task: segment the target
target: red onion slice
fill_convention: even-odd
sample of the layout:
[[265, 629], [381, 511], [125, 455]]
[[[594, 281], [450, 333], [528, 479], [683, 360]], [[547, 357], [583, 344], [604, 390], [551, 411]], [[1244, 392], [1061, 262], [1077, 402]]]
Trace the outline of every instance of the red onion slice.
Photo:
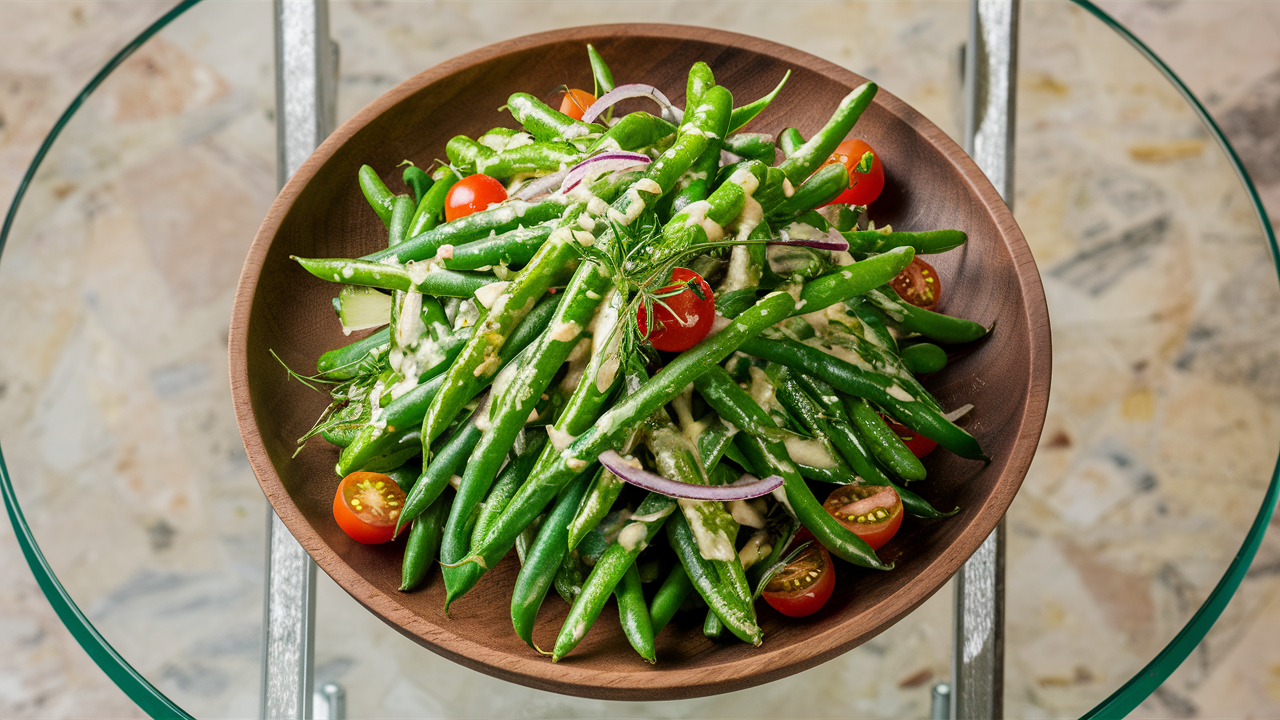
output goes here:
[[553, 192], [561, 186], [569, 171], [565, 170], [546, 175], [534, 179], [519, 189], [516, 193], [512, 195], [510, 199], [527, 200]]
[[622, 151], [613, 151], [599, 154], [580, 162], [568, 170], [560, 187], [560, 192], [568, 192], [578, 185], [589, 173], [602, 174], [650, 163], [651, 159], [646, 155], [642, 153]]
[[644, 489], [671, 497], [711, 501], [743, 500], [763, 496], [782, 486], [784, 480], [775, 474], [762, 480], [746, 473], [734, 484], [722, 486], [706, 486], [674, 481], [631, 466], [616, 451], [610, 450], [600, 454], [599, 459], [604, 467], [621, 479]]
[[667, 120], [678, 124], [682, 120], [683, 112], [676, 109], [665, 95], [655, 87], [647, 84], [626, 84], [617, 87], [599, 98], [583, 113], [582, 122], [591, 123], [607, 109], [613, 105], [625, 99], [644, 97], [651, 98], [662, 107], [662, 117]]
[[824, 238], [793, 238], [783, 229], [778, 231], [778, 239], [771, 241], [767, 244], [775, 244], [801, 246], [838, 252], [849, 250], [849, 242], [833, 227]]

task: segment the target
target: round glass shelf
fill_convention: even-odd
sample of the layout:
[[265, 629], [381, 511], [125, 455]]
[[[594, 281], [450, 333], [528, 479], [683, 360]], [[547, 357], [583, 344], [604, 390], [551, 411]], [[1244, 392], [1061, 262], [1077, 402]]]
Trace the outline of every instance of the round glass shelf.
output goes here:
[[[1008, 515], [1004, 709], [1010, 717], [1073, 716], [1137, 707], [1136, 716], [1274, 714], [1280, 700], [1229, 674], [1267, 672], [1250, 664], [1258, 633], [1275, 632], [1274, 584], [1243, 578], [1274, 505], [1280, 429], [1280, 295], [1273, 234], [1242, 165], [1198, 102], [1128, 31], [1090, 5], [1061, 1], [1022, 4], [1013, 207], [1043, 276], [1054, 329], [1053, 391], [1039, 453]], [[148, 713], [243, 717], [257, 714], [260, 680], [266, 507], [240, 444], [227, 386], [226, 343], [232, 296], [248, 245], [276, 192], [272, 4], [260, 2], [179, 4], [111, 62], [70, 108], [31, 167], [0, 235], [0, 312], [7, 334], [0, 352], [0, 470], [11, 519], [43, 588], [86, 651]], [[452, 56], [508, 37], [573, 25], [638, 21], [714, 26], [793, 45], [871, 77], [958, 139], [962, 133], [961, 49], [969, 27], [967, 3], [494, 2], [409, 4], [332, 2], [331, 34], [340, 46], [339, 123], [400, 81]], [[350, 716], [925, 717], [932, 687], [950, 676], [952, 598], [949, 586], [884, 634], [829, 663], [770, 685], [711, 698], [659, 703], [617, 703], [560, 696], [509, 684], [454, 665], [395, 633], [321, 575], [316, 611], [315, 676], [344, 686]], [[1280, 560], [1275, 547], [1262, 548], [1267, 568]]]

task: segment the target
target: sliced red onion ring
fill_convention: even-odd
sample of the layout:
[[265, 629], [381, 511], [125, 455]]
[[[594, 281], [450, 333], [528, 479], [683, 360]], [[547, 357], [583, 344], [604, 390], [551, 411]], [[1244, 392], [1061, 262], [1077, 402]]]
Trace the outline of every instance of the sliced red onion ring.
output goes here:
[[838, 252], [849, 250], [849, 242], [833, 227], [824, 238], [793, 238], [783, 229], [778, 231], [778, 239], [769, 242], [769, 244], [777, 244], [809, 247], [813, 248]]
[[613, 151], [599, 154], [585, 160], [569, 168], [560, 187], [561, 192], [568, 192], [578, 185], [589, 173], [601, 174], [650, 163], [651, 159], [646, 155], [642, 153], [622, 151]]
[[719, 486], [706, 486], [674, 481], [631, 466], [616, 451], [610, 450], [600, 454], [599, 459], [604, 467], [621, 479], [644, 489], [671, 497], [712, 501], [743, 500], [763, 496], [782, 486], [784, 480], [775, 474], [762, 480], [746, 473], [734, 484]]
[[527, 200], [545, 194], [553, 192], [561, 186], [569, 171], [564, 170], [536, 178], [519, 189], [511, 198], [519, 200]]
[[591, 123], [607, 109], [618, 102], [625, 99], [644, 97], [650, 97], [662, 107], [662, 117], [669, 121], [677, 123], [682, 121], [683, 112], [674, 107], [668, 98], [659, 90], [651, 85], [637, 83], [621, 85], [603, 95], [585, 111], [581, 120], [586, 123]]

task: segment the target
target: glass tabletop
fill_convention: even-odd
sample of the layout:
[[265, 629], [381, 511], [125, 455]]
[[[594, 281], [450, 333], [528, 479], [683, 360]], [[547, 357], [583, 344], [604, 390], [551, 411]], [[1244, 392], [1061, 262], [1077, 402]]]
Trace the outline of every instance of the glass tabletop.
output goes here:
[[[62, 588], [119, 656], [100, 660], [118, 682], [126, 664], [183, 710], [197, 717], [256, 715], [261, 669], [265, 504], [244, 454], [231, 407], [226, 354], [231, 303], [244, 254], [276, 191], [272, 4], [253, 2], [181, 5], [79, 103], [42, 156], [7, 220], [0, 271], [0, 315], [7, 333], [0, 351], [0, 429], [5, 473], [28, 526]], [[1092, 8], [1065, 1], [1022, 5], [1013, 208], [1042, 274], [1054, 332], [1053, 389], [1038, 455], [1008, 515], [1004, 709], [1011, 718], [1084, 715], [1141, 671], [1194, 618], [1234, 559], [1268, 496], [1280, 446], [1280, 295], [1272, 235], [1240, 164], [1173, 79]], [[341, 52], [337, 100], [339, 123], [401, 81], [452, 56], [505, 38], [573, 25], [639, 21], [714, 26], [795, 46], [873, 79], [959, 140], [963, 131], [962, 56], [969, 18], [967, 2], [549, 2], [333, 3], [329, 22]], [[343, 686], [350, 716], [925, 717], [932, 686], [950, 678], [952, 592], [949, 585], [890, 630], [833, 661], [770, 685], [709, 698], [657, 703], [618, 703], [567, 697], [517, 686], [459, 667], [400, 636], [321, 574], [316, 611], [315, 680]], [[1276, 661], [1260, 639], [1280, 626], [1272, 578], [1280, 555], [1268, 544], [1222, 617], [1194, 653], [1134, 714], [1154, 716], [1277, 714]]]

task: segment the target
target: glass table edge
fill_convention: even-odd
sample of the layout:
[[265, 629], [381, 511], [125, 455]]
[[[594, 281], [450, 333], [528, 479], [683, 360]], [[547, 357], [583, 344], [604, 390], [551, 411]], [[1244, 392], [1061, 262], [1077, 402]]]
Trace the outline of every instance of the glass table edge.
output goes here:
[[[1215, 623], [1241, 583], [1261, 543], [1280, 493], [1280, 460], [1278, 456], [1262, 505], [1238, 552], [1209, 596], [1176, 636], [1142, 670], [1082, 717], [1087, 718], [1124, 717], [1146, 699], [1190, 654]], [[0, 446], [0, 488], [15, 535], [32, 572], [45, 595], [68, 630], [101, 669], [149, 716], [192, 718], [143, 677], [102, 636], [63, 587], [44, 556], [21, 511]], [[1280, 276], [1280, 251], [1266, 211], [1252, 181], [1235, 150], [1205, 107], [1172, 69], [1128, 29], [1091, 0], [1070, 0], [1117, 33], [1143, 55], [1183, 96], [1227, 156], [1248, 195], [1268, 243], [1278, 276]], [[0, 230], [0, 259], [23, 197], [50, 148], [82, 104], [117, 67], [148, 40], [201, 0], [182, 0], [116, 53], [76, 96], [42, 142], [19, 185]]]

